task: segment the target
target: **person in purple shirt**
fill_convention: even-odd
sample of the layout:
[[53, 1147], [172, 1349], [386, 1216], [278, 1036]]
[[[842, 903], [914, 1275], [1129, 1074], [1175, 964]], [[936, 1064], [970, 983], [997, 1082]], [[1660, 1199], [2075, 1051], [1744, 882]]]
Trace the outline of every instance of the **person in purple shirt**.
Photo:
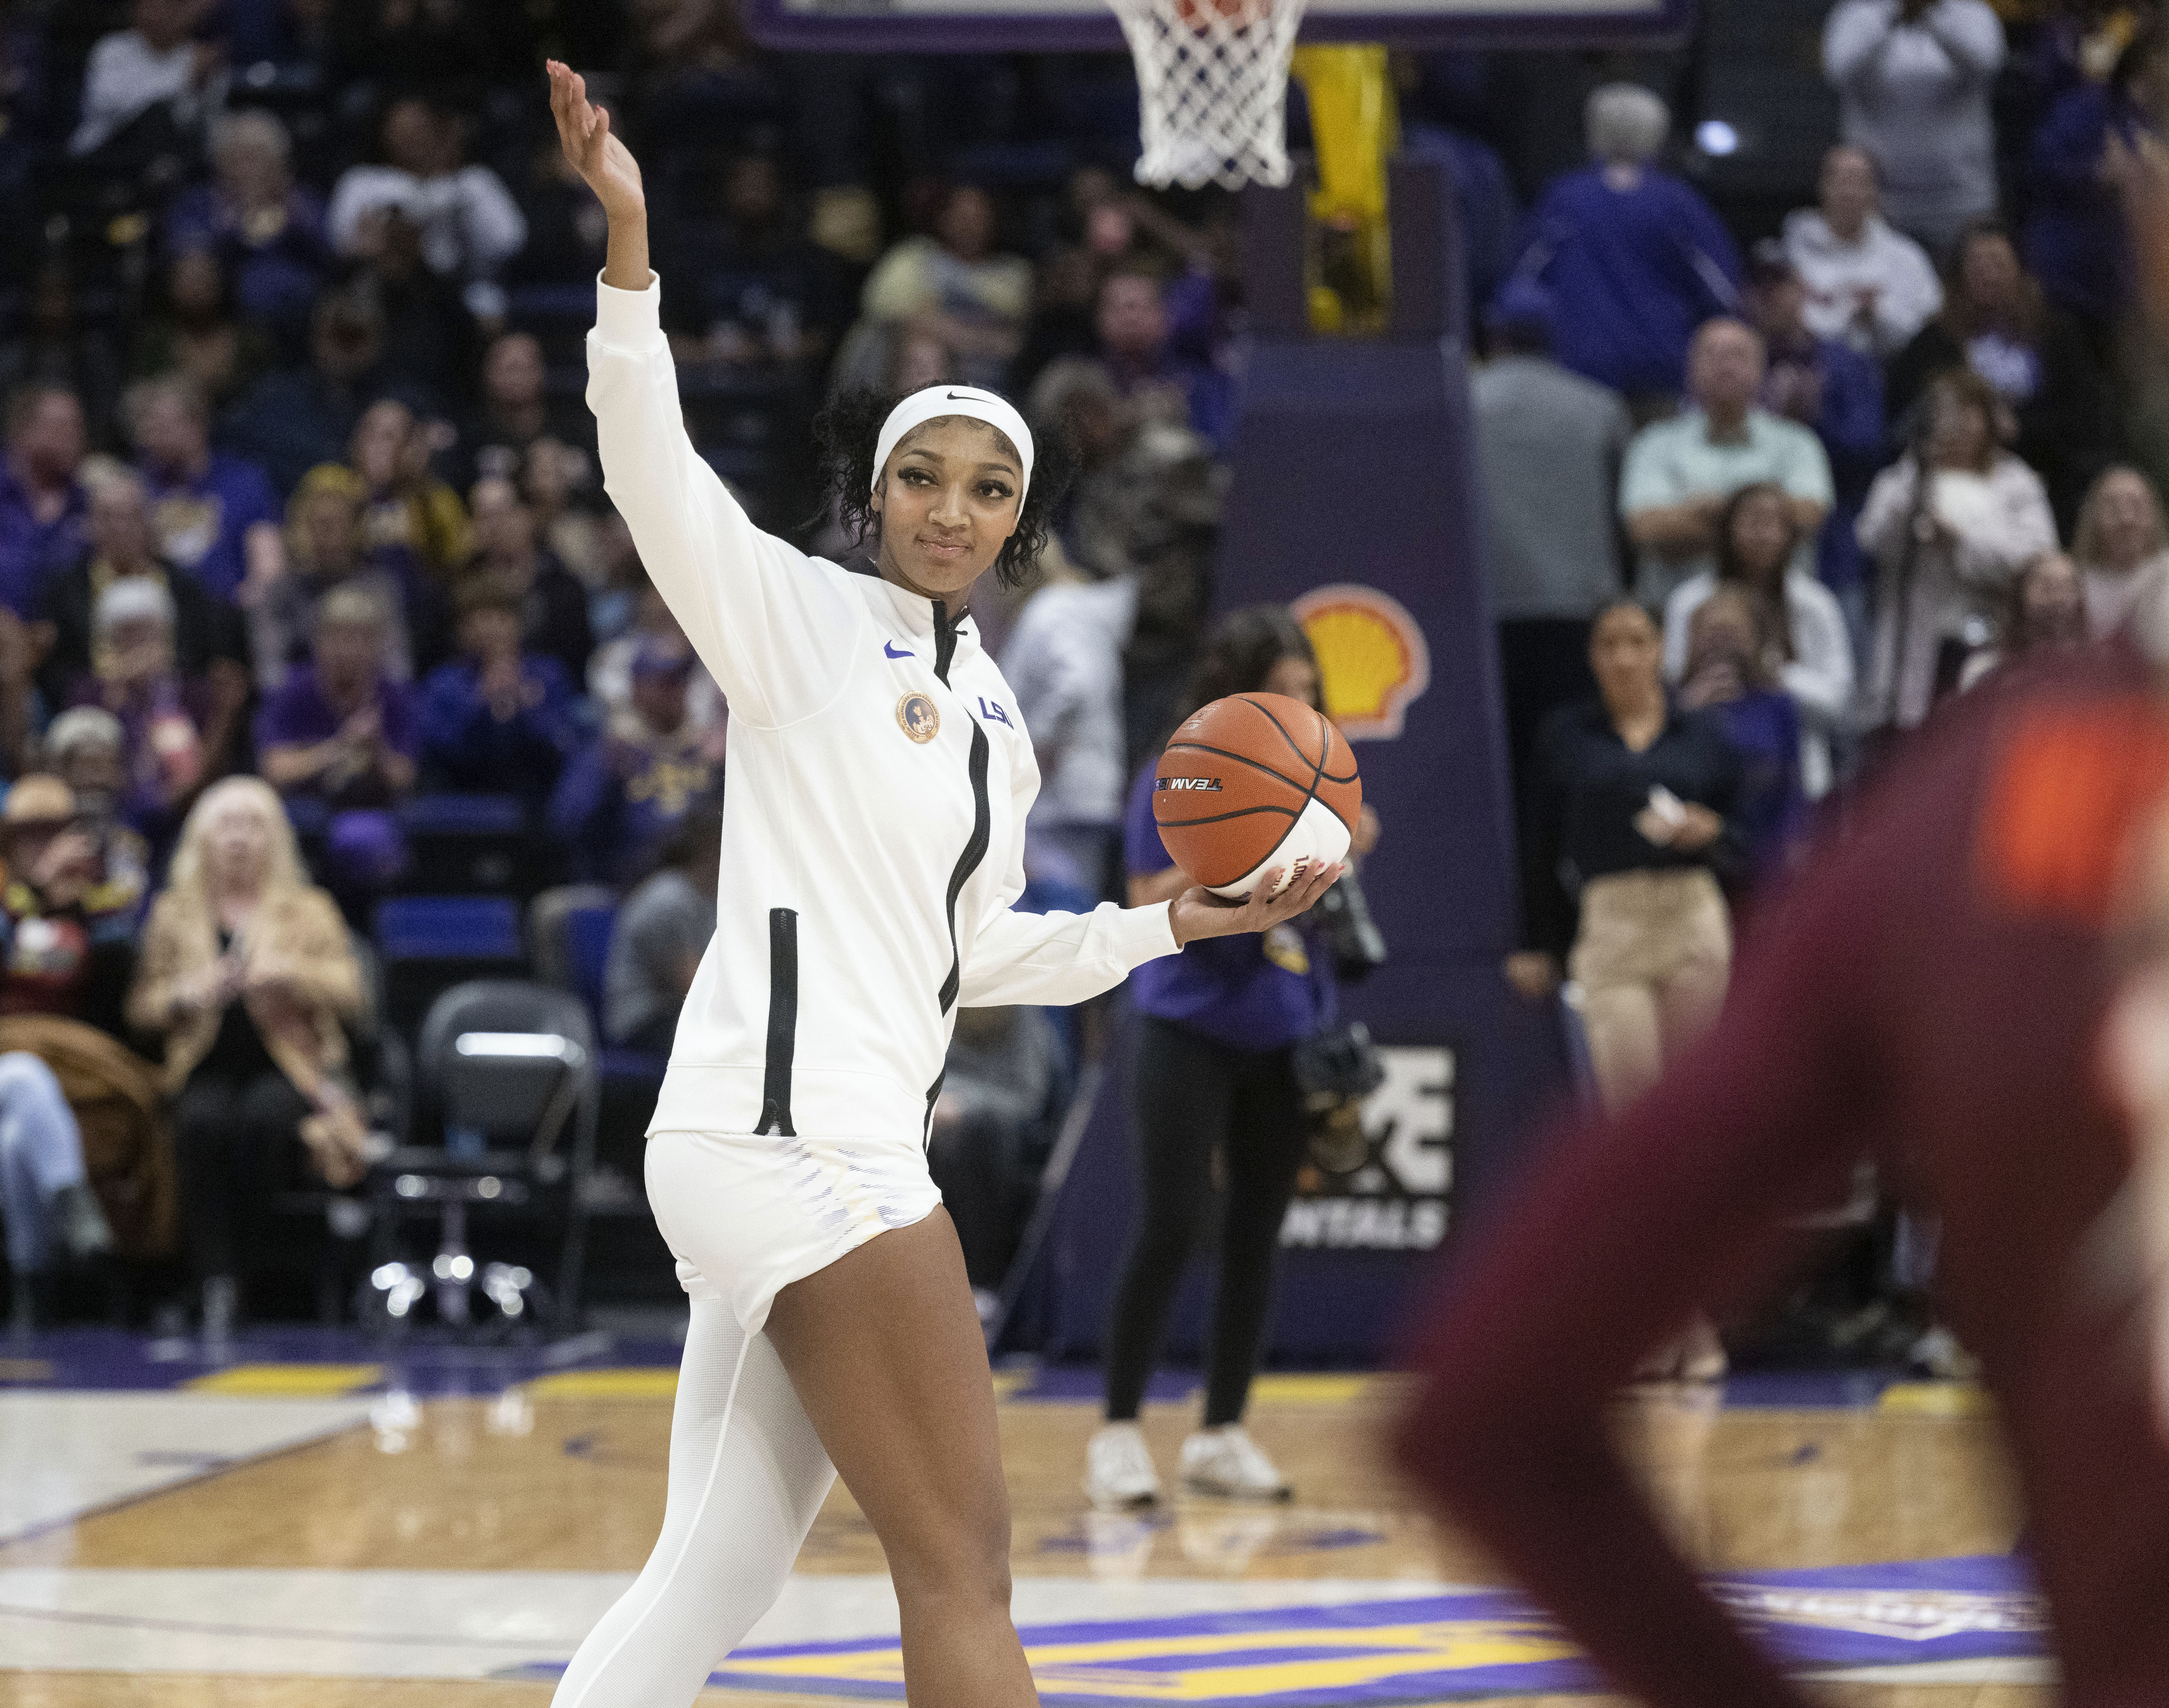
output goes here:
[[632, 703], [625, 714], [574, 756], [558, 782], [549, 805], [549, 829], [571, 854], [576, 880], [629, 883], [652, 868], [657, 851], [689, 814], [713, 810], [724, 779], [720, 731], [705, 734], [689, 717], [688, 687], [698, 664], [689, 649], [651, 640], [642, 645], [631, 662]]
[[253, 590], [277, 579], [283, 566], [280, 505], [266, 474], [255, 464], [211, 450], [209, 402], [190, 381], [177, 375], [137, 382], [125, 396], [122, 407], [149, 496], [161, 556], [191, 576], [204, 590], [226, 604], [248, 604], [243, 585]]
[[68, 387], [34, 382], [9, 398], [5, 419], [6, 455], [0, 462], [0, 602], [19, 616], [31, 616], [44, 583], [52, 573], [74, 562], [85, 552], [88, 496], [78, 476], [88, 448], [82, 402]]
[[1148, 403], [1156, 393], [1170, 398], [1168, 413], [1223, 450], [1234, 423], [1234, 387], [1228, 375], [1205, 363], [1178, 358], [1170, 349], [1170, 319], [1164, 288], [1158, 276], [1139, 264], [1116, 268], [1100, 286], [1095, 312], [1095, 332], [1100, 360], [1122, 397]]
[[1612, 83], [1593, 91], [1586, 105], [1585, 131], [1594, 163], [1558, 178], [1547, 188], [1530, 217], [1514, 276], [1534, 279], [1549, 289], [1559, 308], [1554, 355], [1564, 365], [1633, 399], [1674, 398], [1681, 392], [1690, 339], [1703, 320], [1738, 312], [1742, 269], [1737, 249], [1716, 212], [1693, 187], [1653, 164], [1665, 147], [1671, 114], [1658, 96], [1633, 84]]
[[421, 752], [427, 771], [449, 788], [514, 795], [536, 810], [546, 801], [578, 737], [576, 692], [562, 666], [554, 657], [522, 652], [520, 599], [491, 577], [477, 577], [463, 588], [459, 599], [458, 639], [461, 655], [431, 673], [423, 685], [420, 723]]
[[317, 608], [312, 662], [291, 668], [260, 708], [254, 729], [262, 774], [286, 798], [311, 798], [329, 809], [319, 876], [343, 905], [357, 913], [397, 878], [406, 865], [406, 849], [392, 809], [415, 783], [418, 740], [410, 691], [382, 668], [390, 614], [374, 589], [347, 584], [327, 593]]
[[[1296, 1046], [1333, 1022], [1336, 995], [1330, 953], [1298, 922], [1249, 939], [1202, 940], [1133, 971], [1128, 989], [1141, 1018], [1132, 1091], [1140, 1205], [1111, 1310], [1106, 1356], [1106, 1423], [1088, 1447], [1087, 1494], [1102, 1508], [1139, 1508], [1158, 1500], [1160, 1483], [1136, 1420], [1172, 1305], [1216, 1195], [1213, 1155], [1224, 1154], [1226, 1179], [1218, 1293], [1208, 1349], [1203, 1427], [1182, 1448], [1182, 1481], [1192, 1491], [1253, 1498], [1286, 1498], [1288, 1485], [1240, 1424], [1265, 1331], [1279, 1232], [1308, 1140], [1307, 1108], [1292, 1067]], [[1230, 694], [1264, 691], [1319, 704], [1319, 670], [1307, 636], [1284, 608], [1262, 605], [1231, 613], [1208, 637], [1179, 721], [1206, 704]], [[1154, 767], [1146, 767], [1132, 787], [1124, 827], [1130, 906], [1166, 900], [1191, 882], [1164, 850], [1152, 809]], [[1367, 812], [1355, 852], [1375, 843], [1376, 819]]]
[[2158, 20], [2141, 28], [2122, 53], [2106, 83], [2082, 79], [2058, 96], [2033, 133], [2027, 162], [2033, 206], [2024, 230], [2025, 259], [2049, 301], [2081, 322], [2100, 354], [2108, 357], [2117, 317], [2132, 303], [2137, 269], [2126, 230], [2121, 189], [2112, 161], [2116, 149], [2133, 149], [2158, 130], [2155, 118], [2169, 94], [2169, 35]]
[[275, 329], [289, 356], [300, 354], [316, 295], [338, 267], [320, 199], [293, 181], [289, 133], [275, 116], [259, 109], [245, 109], [221, 117], [212, 127], [210, 149], [216, 175], [213, 182], [189, 187], [175, 198], [166, 216], [165, 242], [169, 255], [204, 249], [216, 254], [234, 280], [238, 305], [248, 316]]

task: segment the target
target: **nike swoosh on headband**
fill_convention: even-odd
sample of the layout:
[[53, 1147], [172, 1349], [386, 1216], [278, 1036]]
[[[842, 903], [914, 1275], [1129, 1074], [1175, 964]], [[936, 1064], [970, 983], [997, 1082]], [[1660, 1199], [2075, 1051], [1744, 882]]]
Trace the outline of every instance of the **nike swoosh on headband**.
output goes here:
[[898, 650], [894, 648], [892, 642], [884, 641], [884, 655], [890, 658], [915, 657], [915, 653], [909, 650]]

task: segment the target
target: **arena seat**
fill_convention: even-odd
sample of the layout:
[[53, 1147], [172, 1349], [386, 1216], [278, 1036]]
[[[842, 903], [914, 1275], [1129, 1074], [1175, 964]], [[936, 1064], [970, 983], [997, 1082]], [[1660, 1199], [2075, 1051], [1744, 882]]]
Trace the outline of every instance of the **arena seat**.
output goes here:
[[418, 794], [400, 805], [397, 816], [411, 854], [405, 888], [414, 894], [527, 893], [540, 885], [543, 874], [525, 810], [517, 800], [505, 795], [454, 793]]
[[520, 933], [518, 903], [503, 896], [429, 895], [392, 897], [379, 904], [375, 915], [373, 934], [384, 970], [386, 1017], [397, 1026], [413, 1026], [432, 1002], [449, 987], [466, 979], [524, 974], [527, 966]]
[[[501, 1328], [541, 1325], [562, 1334], [578, 1325], [587, 1230], [584, 1189], [594, 1162], [599, 1085], [595, 1040], [583, 1005], [571, 994], [522, 980], [472, 980], [454, 986], [434, 1000], [423, 1024], [415, 1056], [420, 1103], [416, 1135], [436, 1140], [400, 1146], [371, 1170], [369, 1189], [375, 1220], [370, 1277], [363, 1294], [371, 1327], [393, 1330], [409, 1323], [426, 1298], [443, 1323], [456, 1328], [474, 1322], [478, 1293]], [[409, 1260], [401, 1244], [401, 1229], [425, 1220], [435, 1224], [435, 1250], [426, 1262]], [[519, 1257], [554, 1245], [554, 1285], [544, 1287]], [[488, 1262], [469, 1251], [469, 1233], [485, 1235], [492, 1248]]]

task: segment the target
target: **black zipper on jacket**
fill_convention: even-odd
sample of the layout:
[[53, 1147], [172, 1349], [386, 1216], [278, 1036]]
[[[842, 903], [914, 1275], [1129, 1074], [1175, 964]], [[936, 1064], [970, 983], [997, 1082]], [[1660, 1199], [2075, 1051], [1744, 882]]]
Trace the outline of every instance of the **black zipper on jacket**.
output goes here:
[[798, 999], [798, 962], [796, 910], [777, 907], [770, 911], [770, 989], [768, 1017], [763, 1111], [755, 1133], [765, 1135], [772, 1131], [794, 1137], [791, 1100]]
[[[961, 956], [957, 938], [955, 913], [961, 891], [986, 856], [991, 833], [988, 779], [991, 748], [983, 725], [966, 713], [973, 731], [967, 765], [974, 802], [973, 829], [952, 871], [947, 888], [945, 911], [952, 951], [952, 964], [939, 992], [939, 1010], [945, 1017], [955, 1003], [961, 985]], [[933, 601], [935, 637], [935, 673], [945, 687], [949, 686], [947, 673], [955, 649], [957, 632], [943, 601]], [[930, 1118], [941, 1087], [941, 1074], [927, 1092], [926, 1134], [930, 1136]]]

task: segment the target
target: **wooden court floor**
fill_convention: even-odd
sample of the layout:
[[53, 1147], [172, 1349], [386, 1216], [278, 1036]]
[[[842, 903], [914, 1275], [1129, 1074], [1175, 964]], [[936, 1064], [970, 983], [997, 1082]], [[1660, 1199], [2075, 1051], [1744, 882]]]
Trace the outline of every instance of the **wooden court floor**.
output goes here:
[[[0, 1547], [0, 1583], [39, 1572], [244, 1573], [236, 1582], [275, 1583], [282, 1573], [631, 1573], [644, 1561], [660, 1519], [669, 1409], [668, 1373], [651, 1370], [601, 1382], [552, 1376], [498, 1397], [422, 1401], [297, 1447], [251, 1458]], [[1114, 1595], [1299, 1592], [1313, 1583], [1345, 1599], [1370, 1585], [1383, 1595], [1419, 1584], [1497, 1584], [1500, 1576], [1478, 1552], [1418, 1513], [1381, 1461], [1374, 1441], [1397, 1391], [1388, 1379], [1313, 1378], [1263, 1381], [1250, 1424], [1298, 1486], [1294, 1504], [1266, 1509], [1184, 1499], [1152, 1523], [1090, 1514], [1077, 1483], [1095, 1410], [1084, 1401], [1011, 1398], [999, 1407], [1021, 1602], [1074, 1583]], [[1959, 1389], [1863, 1407], [1724, 1407], [1699, 1391], [1649, 1389], [1622, 1404], [1618, 1431], [1686, 1549], [1708, 1570], [1753, 1572], [2007, 1554], [2020, 1525], [1994, 1422]], [[215, 1666], [105, 1671], [78, 1659], [61, 1668], [11, 1664], [0, 1623], [0, 1708], [524, 1708], [548, 1702], [550, 1683], [220, 1670]], [[1846, 1682], [1815, 1687], [1818, 1700], [1861, 1708], [2033, 1708], [2050, 1695], [2044, 1684], [1968, 1676], [1944, 1683]], [[797, 1563], [811, 1605], [818, 1606], [823, 1580], [856, 1586], [882, 1569], [879, 1546], [846, 1491], [838, 1487]], [[850, 1697], [713, 1689], [702, 1700], [742, 1708], [818, 1708]], [[1148, 1408], [1145, 1426], [1164, 1471], [1171, 1466], [1191, 1408], [1164, 1403]], [[1561, 1699], [1519, 1695], [1526, 1708]]]

